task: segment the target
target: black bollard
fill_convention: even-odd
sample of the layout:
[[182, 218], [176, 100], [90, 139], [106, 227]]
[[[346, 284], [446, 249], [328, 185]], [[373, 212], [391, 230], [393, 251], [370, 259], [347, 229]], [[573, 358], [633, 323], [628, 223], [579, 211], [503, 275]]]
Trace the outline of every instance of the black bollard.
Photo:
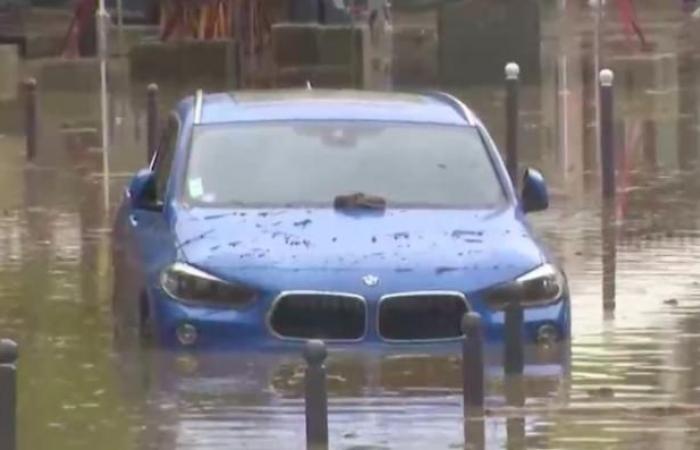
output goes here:
[[480, 315], [474, 312], [469, 312], [464, 315], [461, 325], [464, 334], [463, 345], [462, 365], [463, 373], [463, 404], [465, 420], [470, 416], [470, 412], [480, 412], [484, 405], [484, 372], [483, 349], [483, 333]]
[[602, 193], [604, 199], [611, 199], [615, 197], [615, 157], [614, 134], [613, 87], [614, 76], [612, 71], [608, 69], [602, 69], [599, 75], [600, 117], [600, 134]]
[[615, 206], [613, 201], [605, 201], [603, 204], [601, 218], [601, 236], [602, 280], [603, 306], [604, 312], [611, 312], [615, 310], [616, 306], [616, 278], [617, 256], [617, 228], [615, 214]]
[[16, 343], [10, 340], [0, 340], [0, 449], [5, 450], [16, 450], [16, 402], [17, 398], [16, 389], [17, 384], [16, 377], [16, 362], [18, 358], [18, 348]]
[[[507, 449], [526, 448], [526, 441], [525, 418], [523, 413], [510, 415], [506, 420]], [[519, 375], [505, 377], [504, 385], [506, 401], [507, 406], [516, 408], [520, 410], [525, 406], [525, 388], [523, 376]]]
[[465, 417], [464, 434], [465, 448], [472, 450], [484, 450], [486, 441], [485, 432], [485, 421], [483, 416], [479, 416], [475, 417]]
[[36, 155], [37, 145], [37, 135], [38, 131], [37, 114], [38, 109], [37, 104], [37, 83], [34, 78], [30, 78], [23, 82], [25, 106], [25, 118], [24, 122], [26, 141], [26, 157], [27, 161], [33, 161]]
[[520, 69], [517, 63], [512, 62], [505, 65], [506, 85], [506, 156], [507, 160], [506, 164], [509, 175], [512, 182], [517, 189], [518, 177], [518, 141], [519, 119], [519, 81]]
[[326, 347], [323, 341], [317, 340], [311, 340], [306, 343], [304, 351], [304, 357], [307, 363], [305, 382], [305, 408], [306, 428], [307, 448], [317, 450], [328, 449], [328, 415], [325, 360], [327, 355]]
[[524, 367], [523, 325], [524, 319], [523, 309], [520, 303], [517, 299], [513, 298], [508, 303], [505, 310], [505, 329], [504, 370], [507, 375], [518, 375], [523, 373]]
[[147, 91], [147, 152], [148, 162], [150, 163], [157, 149], [159, 136], [159, 121], [158, 98], [159, 88], [157, 84], [153, 83], [148, 86]]

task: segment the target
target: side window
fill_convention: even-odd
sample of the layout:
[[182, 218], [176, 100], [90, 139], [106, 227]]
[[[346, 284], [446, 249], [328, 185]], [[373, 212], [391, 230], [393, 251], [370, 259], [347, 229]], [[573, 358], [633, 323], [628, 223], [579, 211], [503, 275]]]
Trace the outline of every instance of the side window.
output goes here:
[[179, 122], [175, 115], [171, 115], [161, 138], [154, 164], [155, 182], [155, 197], [158, 203], [163, 203], [167, 186], [175, 153], [175, 149], [179, 133]]

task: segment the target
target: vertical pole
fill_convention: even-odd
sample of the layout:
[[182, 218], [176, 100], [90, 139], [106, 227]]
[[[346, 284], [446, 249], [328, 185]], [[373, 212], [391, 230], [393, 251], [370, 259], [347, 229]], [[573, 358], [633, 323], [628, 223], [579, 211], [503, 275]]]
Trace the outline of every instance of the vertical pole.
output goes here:
[[505, 65], [506, 85], [506, 146], [507, 168], [510, 178], [517, 189], [518, 179], [518, 141], [519, 119], [519, 81], [520, 69], [517, 63], [512, 62]]
[[16, 408], [17, 396], [16, 389], [17, 385], [16, 374], [16, 362], [18, 358], [18, 351], [17, 344], [9, 340], [4, 339], [0, 341], [0, 449], [5, 450], [16, 450]]
[[27, 161], [33, 161], [36, 155], [38, 126], [37, 121], [37, 83], [35, 78], [29, 78], [24, 82], [25, 116], [24, 124], [25, 128], [26, 144], [26, 157]]
[[324, 342], [319, 340], [311, 340], [306, 343], [304, 351], [304, 357], [307, 363], [305, 382], [305, 409], [306, 427], [307, 449], [322, 450], [328, 449], [328, 413], [326, 383], [326, 371], [324, 363], [327, 356], [327, 351]]
[[613, 120], [614, 122], [613, 99], [613, 84], [614, 76], [612, 71], [608, 69], [602, 69], [599, 75], [600, 118], [600, 133], [601, 137], [600, 145], [601, 151], [602, 191], [603, 199], [607, 200], [615, 198], [615, 158], [614, 135]]
[[[525, 417], [521, 414], [509, 416], [506, 420], [507, 443], [506, 449], [526, 448]], [[525, 404], [525, 400], [524, 381], [523, 377], [519, 375], [506, 377], [504, 389], [505, 391], [506, 402], [508, 406], [514, 407], [520, 410]]]
[[101, 124], [103, 176], [104, 210], [109, 211], [109, 158], [108, 154], [110, 146], [110, 134], [109, 103], [107, 80], [108, 46], [108, 31], [110, 24], [110, 18], [105, 6], [105, 0], [99, 0], [99, 7], [97, 11], [95, 19], [97, 23], [98, 47], [100, 66], [100, 72]]
[[119, 45], [119, 52], [120, 56], [125, 55], [124, 42], [124, 25], [123, 4], [123, 0], [116, 0], [117, 14], [118, 37]]
[[505, 338], [504, 361], [504, 368], [506, 375], [518, 375], [523, 373], [524, 367], [523, 327], [524, 316], [522, 307], [520, 303], [517, 299], [511, 299], [508, 303], [505, 310]]
[[611, 312], [615, 310], [616, 304], [616, 262], [617, 253], [616, 249], [617, 241], [617, 229], [615, 215], [615, 208], [613, 202], [604, 201], [601, 218], [601, 235], [602, 275], [603, 308], [604, 312]]
[[464, 315], [461, 325], [464, 336], [463, 343], [462, 367], [463, 371], [463, 406], [465, 419], [470, 416], [469, 412], [480, 411], [484, 405], [484, 372], [483, 349], [483, 335], [481, 319], [478, 313], [471, 312]]
[[238, 60], [237, 75], [240, 78], [237, 81], [238, 87], [241, 88], [246, 85], [246, 81], [249, 73], [247, 69], [250, 56], [246, 57], [244, 25], [245, 19], [244, 2], [240, 1], [235, 3], [235, 26], [234, 28], [235, 38], [237, 45], [237, 55]]
[[157, 84], [153, 83], [147, 87], [147, 154], [148, 162], [150, 163], [156, 151], [158, 145], [159, 125], [158, 96], [159, 92], [159, 88]]

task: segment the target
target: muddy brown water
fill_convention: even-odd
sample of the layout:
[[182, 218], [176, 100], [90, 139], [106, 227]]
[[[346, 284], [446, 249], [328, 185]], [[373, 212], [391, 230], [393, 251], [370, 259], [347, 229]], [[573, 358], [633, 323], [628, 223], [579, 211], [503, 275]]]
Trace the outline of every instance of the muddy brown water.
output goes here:
[[[553, 358], [554, 350], [539, 350], [528, 356], [530, 362], [555, 360], [556, 364], [531, 365], [523, 380], [504, 382], [497, 367], [489, 371], [487, 409], [483, 424], [470, 424], [466, 440], [463, 432], [459, 361], [456, 352], [400, 354], [355, 351], [333, 354], [329, 362], [330, 425], [332, 448], [431, 448], [700, 449], [700, 253], [698, 150], [698, 65], [683, 30], [698, 26], [675, 10], [640, 11], [656, 45], [650, 53], [637, 50], [633, 41], [618, 45], [609, 34], [602, 40], [602, 56], [617, 72], [618, 205], [611, 210], [600, 202], [592, 70], [596, 65], [592, 11], [578, 6], [562, 10], [550, 6], [542, 9], [541, 83], [523, 88], [522, 147], [524, 163], [543, 169], [552, 187], [552, 209], [531, 217], [536, 230], [561, 261], [569, 275], [573, 301], [573, 336], [570, 348]], [[141, 85], [131, 85], [114, 60], [113, 147], [106, 172], [92, 131], [99, 116], [95, 92], [42, 91], [42, 132], [40, 156], [35, 165], [24, 164], [16, 101], [0, 103], [0, 335], [18, 340], [22, 350], [19, 372], [19, 437], [22, 450], [281, 448], [304, 448], [302, 388], [303, 367], [297, 355], [169, 355], [153, 350], [117, 347], [112, 336], [110, 244], [111, 213], [130, 174], [144, 162], [145, 130]], [[467, 100], [499, 139], [504, 129], [501, 84], [451, 90]], [[615, 312], [603, 312], [604, 300], [616, 302]], [[41, 61], [22, 68], [27, 74], [41, 69]], [[65, 122], [88, 130], [60, 131]]]

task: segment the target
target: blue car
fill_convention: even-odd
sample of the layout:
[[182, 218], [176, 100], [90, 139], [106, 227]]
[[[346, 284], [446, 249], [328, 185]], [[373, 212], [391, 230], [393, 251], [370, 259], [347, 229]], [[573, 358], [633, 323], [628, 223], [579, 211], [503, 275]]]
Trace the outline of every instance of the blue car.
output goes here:
[[530, 344], [566, 340], [570, 333], [570, 302], [565, 275], [536, 240], [525, 215], [548, 207], [547, 187], [540, 173], [526, 169], [518, 197], [491, 137], [479, 119], [457, 99], [441, 93], [423, 95], [306, 89], [302, 90], [207, 94], [199, 93], [180, 102], [169, 118], [151, 166], [138, 172], [127, 187], [116, 218], [113, 247], [115, 275], [114, 304], [117, 331], [135, 330], [161, 347], [220, 350], [254, 346], [280, 349], [314, 337], [338, 344], [369, 343], [395, 346], [456, 341], [461, 338], [460, 321], [466, 310], [481, 314], [487, 340], [497, 342], [503, 338], [505, 304], [516, 298], [524, 308], [525, 336]]

